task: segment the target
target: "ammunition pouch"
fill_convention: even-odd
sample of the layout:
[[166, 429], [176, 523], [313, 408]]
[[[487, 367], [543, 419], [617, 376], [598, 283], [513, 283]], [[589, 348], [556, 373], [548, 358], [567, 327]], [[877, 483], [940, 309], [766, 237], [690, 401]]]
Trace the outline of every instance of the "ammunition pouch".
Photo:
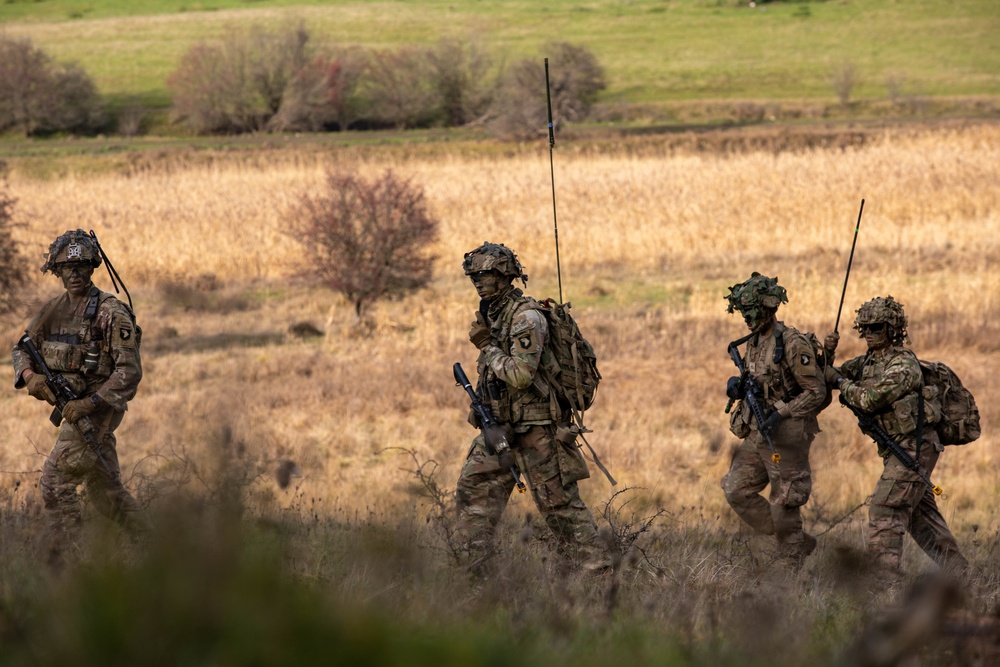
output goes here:
[[[920, 407], [920, 397], [916, 392], [912, 392], [893, 403], [891, 409], [880, 415], [879, 419], [884, 430], [891, 436], [905, 436], [916, 433]], [[924, 402], [924, 425], [928, 426], [938, 423], [941, 418], [941, 403], [938, 396], [938, 388], [933, 386], [924, 386], [922, 390]]]

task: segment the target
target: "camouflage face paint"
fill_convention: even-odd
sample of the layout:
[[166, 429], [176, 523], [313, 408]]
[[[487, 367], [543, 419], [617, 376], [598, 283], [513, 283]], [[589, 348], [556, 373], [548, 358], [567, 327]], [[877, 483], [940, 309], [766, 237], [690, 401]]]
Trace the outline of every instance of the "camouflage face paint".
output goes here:
[[502, 291], [502, 276], [496, 271], [480, 271], [469, 274], [480, 298], [490, 300]]
[[73, 296], [83, 296], [88, 292], [92, 283], [91, 279], [94, 269], [88, 263], [82, 262], [72, 262], [70, 263], [62, 263], [55, 265], [54, 269], [55, 273], [59, 276], [66, 290]]

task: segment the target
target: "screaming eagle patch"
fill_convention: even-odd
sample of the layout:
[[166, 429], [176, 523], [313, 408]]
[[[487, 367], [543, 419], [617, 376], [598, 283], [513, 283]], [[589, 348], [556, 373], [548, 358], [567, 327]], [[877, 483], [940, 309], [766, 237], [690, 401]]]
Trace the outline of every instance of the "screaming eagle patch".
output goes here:
[[803, 353], [800, 357], [800, 361], [802, 366], [809, 366], [810, 364], [810, 359], [809, 355]]
[[525, 334], [520, 336], [517, 338], [518, 342], [523, 350], [529, 350], [532, 345], [532, 340], [530, 335]]
[[131, 328], [125, 326], [121, 326], [119, 330], [120, 337], [123, 341], [127, 341], [131, 339], [132, 335]]

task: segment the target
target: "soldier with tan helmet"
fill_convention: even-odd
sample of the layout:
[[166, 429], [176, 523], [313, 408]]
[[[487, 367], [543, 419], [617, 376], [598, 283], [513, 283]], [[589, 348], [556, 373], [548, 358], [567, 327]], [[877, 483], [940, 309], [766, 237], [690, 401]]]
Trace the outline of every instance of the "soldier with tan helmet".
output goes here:
[[[46, 303], [28, 325], [27, 333], [49, 370], [62, 376], [79, 398], [65, 405], [55, 445], [43, 465], [39, 489], [57, 535], [74, 532], [81, 521], [81, 502], [76, 489], [82, 483], [92, 504], [104, 515], [124, 523], [137, 518], [140, 526], [146, 525], [138, 504], [121, 483], [114, 431], [120, 424], [142, 376], [139, 348], [140, 333], [130, 308], [111, 294], [101, 291], [92, 283], [93, 270], [103, 262], [96, 238], [80, 229], [61, 234], [50, 246], [42, 272], [50, 272], [60, 278], [66, 292]], [[42, 373], [19, 345], [12, 352], [16, 388], [26, 387], [30, 396], [55, 404], [55, 398]], [[86, 418], [95, 429], [101, 457], [88, 445], [76, 422]]]
[[[477, 364], [478, 377], [477, 392], [501, 427], [506, 430], [510, 448], [499, 455], [490, 453], [481, 434], [473, 440], [457, 485], [458, 534], [473, 571], [482, 571], [493, 551], [493, 536], [516, 482], [509, 470], [514, 463], [526, 477], [537, 509], [558, 540], [560, 551], [577, 564], [589, 569], [605, 569], [610, 561], [599, 544], [595, 520], [579, 495], [578, 481], [589, 477], [589, 471], [575, 443], [575, 435], [567, 427], [570, 417], [538, 370], [549, 343], [549, 324], [538, 303], [512, 284], [516, 278], [526, 285], [527, 277], [514, 253], [504, 245], [487, 242], [464, 255], [463, 270], [470, 278], [481, 300], [469, 333], [470, 340], [480, 351]], [[469, 419], [478, 428], [474, 412]]]
[[[875, 298], [863, 304], [857, 312], [854, 327], [866, 341], [869, 351], [836, 367], [832, 365], [839, 338], [837, 332], [827, 335], [824, 345], [830, 363], [824, 373], [829, 389], [839, 389], [841, 401], [875, 417], [878, 424], [930, 476], [943, 449], [933, 424], [941, 417], [941, 405], [935, 388], [925, 387], [919, 360], [906, 346], [908, 322], [902, 304], [889, 296]], [[899, 459], [880, 447], [884, 468], [870, 501], [867, 548], [879, 565], [891, 574], [900, 574], [904, 534], [909, 532], [924, 551], [940, 566], [961, 570], [968, 565], [937, 506], [934, 492], [917, 472], [908, 468]]]
[[[816, 415], [824, 407], [827, 394], [814, 347], [804, 334], [776, 319], [776, 312], [780, 304], [788, 301], [785, 289], [777, 284], [777, 280], [754, 272], [749, 279], [729, 288], [727, 312], [741, 312], [751, 333], [733, 343], [734, 348], [747, 342], [743, 365], [760, 391], [755, 397], [763, 413], [765, 423], [758, 423], [748, 405], [745, 393], [739, 394], [737, 377], [730, 381], [727, 393], [737, 404], [730, 417], [730, 429], [742, 442], [734, 453], [731, 466], [721, 482], [728, 503], [743, 520], [759, 533], [776, 536], [779, 559], [796, 569], [815, 548], [816, 539], [803, 531], [800, 509], [808, 500], [812, 486], [809, 452], [812, 440], [819, 431]], [[769, 483], [771, 491], [766, 499], [760, 494]], [[773, 445], [776, 456], [772, 453], [768, 437]]]

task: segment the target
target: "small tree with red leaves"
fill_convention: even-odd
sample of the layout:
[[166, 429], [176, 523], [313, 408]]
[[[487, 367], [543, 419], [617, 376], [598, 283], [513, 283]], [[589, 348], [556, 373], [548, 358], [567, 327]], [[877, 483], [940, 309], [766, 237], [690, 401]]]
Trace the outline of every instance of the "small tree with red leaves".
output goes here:
[[354, 307], [357, 327], [361, 325], [370, 306], [378, 300], [401, 298], [427, 285], [431, 278], [435, 257], [429, 254], [428, 247], [437, 237], [438, 222], [429, 215], [421, 188], [387, 170], [382, 176], [369, 181], [347, 173], [331, 172], [327, 175], [325, 191], [315, 195], [303, 195], [292, 231], [305, 246], [319, 282], [345, 296]]

